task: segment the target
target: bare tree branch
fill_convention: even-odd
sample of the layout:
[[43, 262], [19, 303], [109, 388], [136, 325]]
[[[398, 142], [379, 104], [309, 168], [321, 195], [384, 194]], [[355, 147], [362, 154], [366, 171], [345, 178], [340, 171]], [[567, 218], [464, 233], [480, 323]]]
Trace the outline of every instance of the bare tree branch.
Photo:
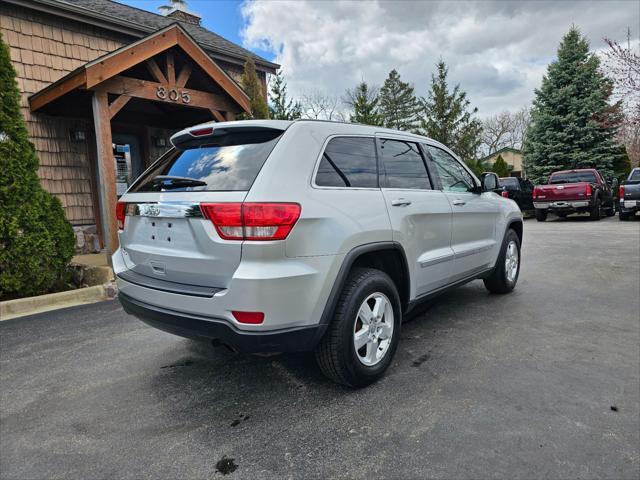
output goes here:
[[513, 112], [505, 111], [493, 116], [487, 118], [483, 121], [482, 142], [481, 147], [485, 154], [490, 155], [503, 148], [508, 147], [518, 149], [522, 149], [527, 128], [530, 121], [528, 109], [524, 108], [517, 112]]
[[325, 120], [344, 121], [344, 114], [339, 108], [341, 104], [338, 97], [329, 95], [319, 90], [315, 90], [303, 94], [300, 101], [302, 109], [302, 118], [319, 119]]

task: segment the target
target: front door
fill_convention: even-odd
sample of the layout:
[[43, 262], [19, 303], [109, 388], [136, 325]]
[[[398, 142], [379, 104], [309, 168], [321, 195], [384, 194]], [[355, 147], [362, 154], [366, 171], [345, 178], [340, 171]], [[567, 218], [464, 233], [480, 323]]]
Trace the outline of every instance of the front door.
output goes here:
[[393, 232], [393, 240], [401, 244], [405, 251], [413, 283], [411, 295], [417, 297], [434, 290], [448, 283], [453, 262], [453, 252], [450, 245], [452, 216], [450, 204], [442, 191], [434, 190], [432, 181], [428, 174], [425, 160], [417, 144], [406, 140], [382, 137], [378, 139], [380, 158], [380, 182], [389, 214]]
[[452, 208], [452, 231], [451, 244], [455, 257], [451, 278], [452, 282], [465, 278], [491, 266], [495, 257], [497, 246], [495, 226], [498, 220], [499, 212], [498, 202], [493, 201], [496, 194], [492, 192], [478, 193], [476, 181], [461, 163], [448, 152], [440, 148], [430, 145], [427, 147], [440, 180], [441, 186]]

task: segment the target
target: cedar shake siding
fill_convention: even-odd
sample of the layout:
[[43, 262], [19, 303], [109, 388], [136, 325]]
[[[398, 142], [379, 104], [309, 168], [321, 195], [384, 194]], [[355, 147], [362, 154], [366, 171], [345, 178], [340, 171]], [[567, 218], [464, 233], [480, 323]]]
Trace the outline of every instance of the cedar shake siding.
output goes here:
[[[0, 3], [0, 32], [9, 49], [21, 96], [21, 106], [30, 139], [34, 145], [40, 161], [39, 175], [43, 187], [60, 199], [68, 219], [74, 226], [93, 225], [100, 222], [100, 209], [98, 205], [97, 186], [96, 140], [91, 112], [83, 118], [50, 115], [30, 111], [29, 97], [87, 63], [133, 42], [176, 21], [169, 18], [106, 0], [71, 0], [57, 4], [58, 11], [42, 12], [38, 0], [30, 0], [19, 4], [3, 0]], [[224, 71], [238, 84], [242, 73], [242, 55], [253, 54], [201, 27], [180, 22]], [[168, 140], [173, 131], [140, 125], [145, 153], [144, 163], [148, 165], [169, 148]], [[254, 55], [263, 88], [266, 94], [266, 73], [273, 73], [278, 66]], [[64, 8], [84, 8], [84, 16], [64, 15]], [[86, 135], [84, 140], [72, 141], [70, 134], [81, 130]], [[164, 138], [166, 147], [157, 146], [157, 138]], [[117, 22], [128, 22], [126, 26], [118, 27]], [[92, 20], [83, 21], [93, 15]]]
[[[60, 199], [68, 219], [74, 225], [95, 224], [95, 219], [92, 187], [95, 177], [91, 169], [90, 157], [94, 142], [90, 134], [93, 128], [92, 123], [87, 120], [48, 116], [30, 111], [28, 97], [87, 62], [118, 48], [129, 41], [123, 36], [101, 31], [94, 27], [64, 20], [42, 13], [32, 11], [2, 2], [0, 6], [0, 27], [4, 42], [9, 46], [12, 62], [17, 74], [17, 80], [21, 95], [21, 107], [27, 126], [28, 133], [40, 160], [39, 176], [43, 187]], [[70, 142], [69, 135], [70, 130], [83, 130], [88, 136], [84, 142]]]

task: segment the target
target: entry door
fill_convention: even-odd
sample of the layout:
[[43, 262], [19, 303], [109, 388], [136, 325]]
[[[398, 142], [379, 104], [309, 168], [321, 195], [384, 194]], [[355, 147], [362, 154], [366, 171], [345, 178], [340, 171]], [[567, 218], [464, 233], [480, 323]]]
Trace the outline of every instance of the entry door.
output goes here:
[[499, 215], [499, 204], [495, 200], [495, 193], [491, 192], [477, 193], [476, 182], [472, 176], [460, 162], [445, 150], [430, 145], [427, 147], [440, 180], [443, 191], [452, 208], [452, 231], [451, 246], [455, 257], [452, 270], [451, 282], [457, 281], [492, 266], [499, 246], [496, 237], [496, 225]]
[[135, 181], [145, 170], [141, 148], [141, 144], [137, 136], [132, 134], [113, 133], [112, 138], [113, 143], [117, 145], [128, 146], [128, 150], [131, 158], [132, 181]]
[[448, 283], [453, 263], [453, 253], [450, 242], [451, 236], [452, 210], [444, 192], [432, 188], [432, 182], [427, 172], [425, 159], [416, 143], [399, 139], [380, 137], [378, 142], [381, 161], [380, 176], [382, 190], [388, 210], [393, 231], [393, 240], [401, 244], [405, 251], [412, 280], [412, 298], [428, 293]]

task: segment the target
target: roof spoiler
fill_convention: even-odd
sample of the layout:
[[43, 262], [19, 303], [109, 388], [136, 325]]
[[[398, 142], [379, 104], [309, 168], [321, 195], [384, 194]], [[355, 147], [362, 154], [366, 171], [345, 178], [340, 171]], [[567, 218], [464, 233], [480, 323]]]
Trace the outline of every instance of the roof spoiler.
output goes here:
[[194, 126], [178, 132], [171, 137], [170, 141], [176, 148], [181, 149], [198, 148], [204, 146], [225, 146], [242, 144], [261, 143], [268, 141], [282, 134], [286, 128], [285, 126], [270, 124], [272, 122], [258, 122], [248, 121], [246, 122], [227, 122], [213, 123]]

